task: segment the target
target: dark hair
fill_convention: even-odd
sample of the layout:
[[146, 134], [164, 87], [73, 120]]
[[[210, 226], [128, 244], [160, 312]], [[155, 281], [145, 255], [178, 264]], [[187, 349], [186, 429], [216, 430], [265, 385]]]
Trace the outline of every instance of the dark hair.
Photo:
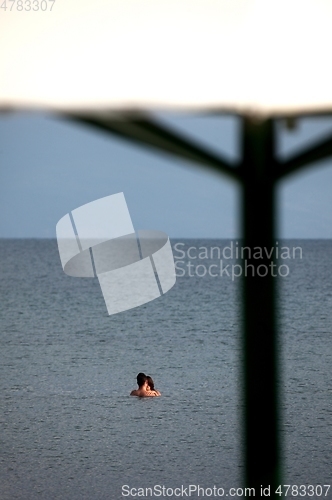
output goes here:
[[137, 376], [137, 383], [139, 387], [142, 387], [146, 380], [147, 380], [147, 376], [144, 373], [140, 372]]
[[155, 390], [154, 385], [153, 379], [149, 376], [146, 376], [147, 381], [151, 391], [154, 391]]

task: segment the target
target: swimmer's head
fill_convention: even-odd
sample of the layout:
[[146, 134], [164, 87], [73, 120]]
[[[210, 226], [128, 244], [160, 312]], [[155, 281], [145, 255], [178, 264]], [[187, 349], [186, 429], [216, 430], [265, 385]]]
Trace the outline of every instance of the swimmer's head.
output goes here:
[[142, 387], [146, 381], [147, 380], [147, 376], [144, 373], [140, 372], [137, 376], [137, 383], [139, 387]]
[[154, 384], [153, 379], [149, 376], [146, 377], [148, 385], [151, 391], [155, 390], [154, 388]]

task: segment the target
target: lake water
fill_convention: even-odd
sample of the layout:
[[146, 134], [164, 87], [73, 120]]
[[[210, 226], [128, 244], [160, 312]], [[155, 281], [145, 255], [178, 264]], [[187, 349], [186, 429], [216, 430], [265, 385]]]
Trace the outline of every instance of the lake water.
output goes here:
[[[206, 488], [215, 486], [226, 488], [243, 486], [240, 364], [241, 360], [239, 280], [224, 276], [188, 276], [187, 272], [166, 295], [140, 307], [109, 317], [97, 279], [71, 278], [63, 273], [55, 240], [0, 240], [1, 262], [1, 425], [2, 429], [0, 495], [2, 500], [25, 499], [125, 499], [122, 486], [142, 488], [158, 485], [173, 488], [194, 484]], [[302, 256], [285, 261], [289, 267], [289, 275], [279, 279], [279, 304], [282, 411], [282, 431], [284, 484], [332, 484], [332, 420], [331, 416], [332, 316], [332, 242], [328, 240], [288, 241], [283, 244], [302, 247]], [[152, 375], [163, 397], [142, 399], [128, 397], [139, 371]], [[230, 241], [183, 240], [182, 250], [189, 246], [226, 247]], [[207, 266], [215, 261], [204, 259], [201, 263]], [[332, 498], [331, 488], [326, 498]]]

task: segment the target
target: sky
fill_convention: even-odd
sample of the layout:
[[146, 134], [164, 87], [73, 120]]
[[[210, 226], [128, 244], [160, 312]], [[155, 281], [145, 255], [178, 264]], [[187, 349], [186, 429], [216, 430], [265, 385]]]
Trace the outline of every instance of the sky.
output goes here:
[[[239, 238], [241, 234], [239, 218], [240, 189], [235, 181], [169, 155], [164, 155], [104, 133], [46, 114], [44, 113], [0, 113], [0, 238], [55, 238], [55, 228], [58, 220], [73, 209], [99, 198], [120, 192], [124, 193], [135, 229], [152, 229], [165, 231], [171, 238]], [[278, 184], [277, 238], [332, 238], [332, 158], [317, 163], [289, 176]], [[230, 116], [203, 116], [162, 112], [155, 115], [157, 119], [217, 151], [233, 162], [240, 158], [240, 123], [238, 118]], [[298, 120], [296, 129], [288, 131], [282, 122], [277, 127], [278, 154], [284, 159], [332, 132], [332, 119], [327, 117]]]

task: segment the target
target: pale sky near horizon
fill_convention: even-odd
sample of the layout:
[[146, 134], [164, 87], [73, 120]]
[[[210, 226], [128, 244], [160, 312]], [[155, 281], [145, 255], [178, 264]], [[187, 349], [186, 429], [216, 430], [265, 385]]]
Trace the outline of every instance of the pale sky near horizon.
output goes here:
[[[239, 186], [234, 181], [168, 155], [163, 155], [109, 135], [47, 115], [27, 113], [0, 114], [0, 160], [1, 164], [0, 201], [0, 238], [22, 237], [54, 238], [56, 222], [70, 211], [86, 203], [117, 192], [124, 192], [135, 229], [155, 229], [164, 231], [171, 237], [240, 238], [239, 211]], [[293, 174], [281, 182], [278, 188], [278, 238], [332, 238], [332, 157]], [[239, 157], [239, 121], [233, 116], [203, 117], [175, 114], [159, 113], [156, 118], [222, 153], [232, 161]], [[280, 126], [278, 133], [279, 153], [285, 156], [332, 133], [332, 117], [299, 120], [296, 131], [288, 131]]]

